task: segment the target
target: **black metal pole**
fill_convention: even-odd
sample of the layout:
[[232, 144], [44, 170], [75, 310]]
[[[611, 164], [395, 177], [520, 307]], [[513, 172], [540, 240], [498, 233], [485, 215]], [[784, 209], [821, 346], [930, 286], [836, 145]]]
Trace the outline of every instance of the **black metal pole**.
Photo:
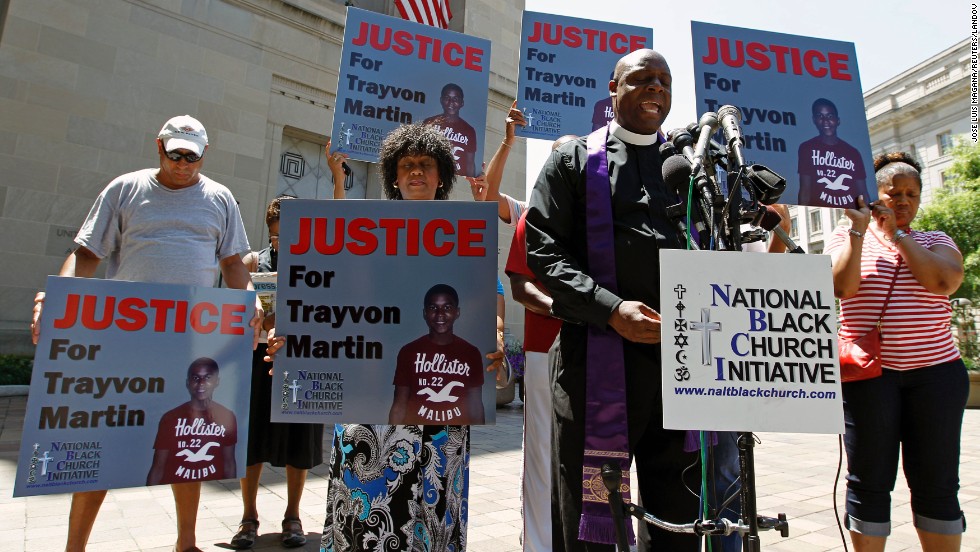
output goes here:
[[619, 552], [629, 552], [630, 550], [625, 525], [624, 507], [620, 491], [622, 476], [622, 471], [613, 465], [606, 463], [601, 467], [601, 475], [604, 485], [608, 492], [608, 500], [616, 532], [617, 545]]
[[739, 432], [738, 437], [739, 464], [741, 481], [741, 505], [743, 522], [749, 526], [749, 532], [742, 535], [743, 552], [759, 552], [761, 548], [756, 501], [754, 462], [754, 450], [755, 442], [753, 432]]

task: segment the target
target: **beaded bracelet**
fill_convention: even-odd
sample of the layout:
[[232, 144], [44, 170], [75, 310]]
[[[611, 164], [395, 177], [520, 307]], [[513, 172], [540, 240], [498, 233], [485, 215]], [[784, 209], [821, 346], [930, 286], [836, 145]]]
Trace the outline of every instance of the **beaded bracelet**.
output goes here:
[[848, 230], [849, 234], [856, 237], [860, 239], [863, 239], [864, 235], [864, 233], [858, 231], [852, 228]]

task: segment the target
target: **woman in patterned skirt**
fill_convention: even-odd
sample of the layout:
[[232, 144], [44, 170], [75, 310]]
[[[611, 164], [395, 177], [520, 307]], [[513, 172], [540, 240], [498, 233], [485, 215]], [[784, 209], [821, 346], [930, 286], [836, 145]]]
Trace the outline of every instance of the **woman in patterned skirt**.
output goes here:
[[[325, 523], [320, 551], [343, 552], [370, 550], [385, 551], [461, 552], [465, 550], [468, 507], [469, 426], [433, 425], [379, 425], [339, 424], [335, 426]], [[447, 139], [432, 128], [421, 124], [400, 126], [387, 136], [381, 147], [380, 160], [383, 189], [389, 200], [447, 200], [455, 179], [452, 149]], [[503, 359], [502, 344], [498, 341], [498, 351], [486, 356], [494, 362], [489, 369], [499, 369]], [[272, 354], [281, 347], [283, 338], [275, 338], [270, 346]]]

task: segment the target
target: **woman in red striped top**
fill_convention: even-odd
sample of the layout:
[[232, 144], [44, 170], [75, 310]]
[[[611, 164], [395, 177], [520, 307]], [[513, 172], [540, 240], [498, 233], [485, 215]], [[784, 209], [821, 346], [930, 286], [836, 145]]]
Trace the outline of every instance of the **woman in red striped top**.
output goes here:
[[[826, 250], [832, 256], [835, 293], [841, 300], [841, 336], [862, 337], [882, 318], [882, 377], [843, 384], [848, 468], [847, 523], [856, 552], [883, 551], [890, 528], [890, 493], [896, 480], [899, 449], [911, 492], [914, 521], [922, 548], [926, 552], [959, 550], [965, 521], [957, 499], [960, 432], [968, 388], [966, 372], [950, 330], [951, 309], [948, 295], [956, 291], [963, 280], [963, 258], [954, 242], [941, 231], [920, 232], [911, 229], [921, 198], [920, 166], [906, 153], [898, 152], [877, 157], [875, 164], [879, 200], [869, 205], [859, 196], [858, 208], [844, 211], [852, 226], [836, 228]], [[894, 285], [887, 306], [884, 301], [894, 280]]]

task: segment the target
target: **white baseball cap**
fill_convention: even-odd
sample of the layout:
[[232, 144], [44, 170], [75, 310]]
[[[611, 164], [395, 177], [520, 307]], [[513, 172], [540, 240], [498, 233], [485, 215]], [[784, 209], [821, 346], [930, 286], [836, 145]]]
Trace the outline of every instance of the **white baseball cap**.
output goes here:
[[167, 121], [160, 131], [158, 136], [163, 142], [165, 150], [169, 152], [178, 149], [187, 149], [199, 156], [203, 155], [204, 150], [208, 143], [206, 130], [198, 120], [188, 115], [174, 117]]

